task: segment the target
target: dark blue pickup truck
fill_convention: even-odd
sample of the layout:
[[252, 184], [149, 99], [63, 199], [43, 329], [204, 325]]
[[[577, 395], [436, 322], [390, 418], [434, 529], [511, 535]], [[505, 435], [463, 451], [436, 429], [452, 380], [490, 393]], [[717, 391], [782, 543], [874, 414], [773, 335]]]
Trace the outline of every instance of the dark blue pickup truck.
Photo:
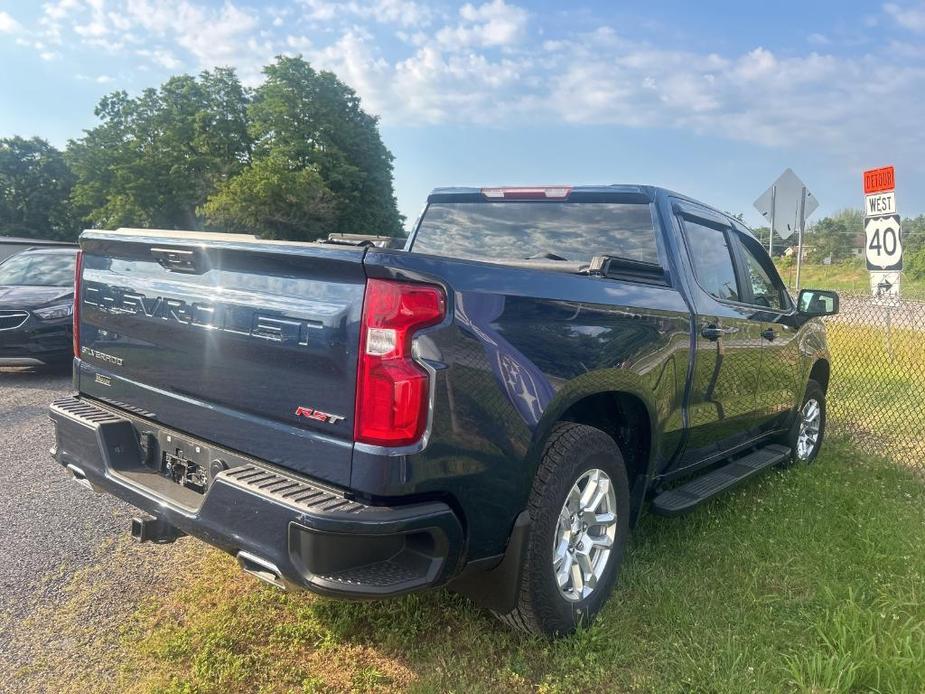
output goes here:
[[404, 248], [392, 249], [343, 240], [311, 244], [261, 240], [243, 235], [147, 230], [87, 231], [81, 236], [74, 309], [74, 395], [50, 406], [57, 437], [52, 456], [79, 482], [120, 497], [146, 513], [131, 524], [136, 540], [166, 542], [191, 534], [236, 556], [243, 570], [278, 586], [349, 598], [388, 597], [443, 584], [464, 593], [517, 628], [548, 635], [567, 633], [596, 614], [615, 585], [629, 531], [645, 508], [664, 515], [681, 513], [770, 466], [814, 459], [822, 442], [830, 364], [821, 316], [838, 312], [837, 295], [805, 289], [794, 304], [764, 249], [737, 220], [688, 198], [656, 187], [626, 186], [436, 189]]

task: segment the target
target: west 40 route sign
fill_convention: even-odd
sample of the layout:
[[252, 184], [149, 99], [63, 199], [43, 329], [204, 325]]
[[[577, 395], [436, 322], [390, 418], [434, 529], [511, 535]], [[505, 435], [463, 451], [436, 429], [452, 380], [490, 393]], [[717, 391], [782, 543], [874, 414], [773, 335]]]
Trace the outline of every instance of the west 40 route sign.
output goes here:
[[899, 215], [881, 216], [867, 217], [865, 221], [867, 269], [872, 270], [902, 270], [901, 220]]
[[900, 285], [902, 262], [901, 217], [896, 213], [895, 186], [895, 173], [893, 165], [863, 172], [863, 182], [865, 197], [865, 254], [870, 277], [872, 296], [898, 298], [900, 294]]

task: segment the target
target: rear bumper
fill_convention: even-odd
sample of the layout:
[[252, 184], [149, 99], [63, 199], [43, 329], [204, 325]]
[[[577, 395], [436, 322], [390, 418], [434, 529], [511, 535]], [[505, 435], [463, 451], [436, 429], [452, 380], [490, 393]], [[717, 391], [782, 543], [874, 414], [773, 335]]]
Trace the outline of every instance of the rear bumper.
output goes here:
[[302, 588], [337, 597], [371, 598], [397, 595], [445, 583], [458, 570], [465, 538], [459, 521], [448, 505], [435, 501], [389, 506], [366, 505], [350, 498], [349, 493], [328, 487], [310, 479], [202, 442], [228, 467], [213, 474], [205, 495], [194, 494], [162, 476], [150, 448], [167, 435], [189, 438], [132, 415], [102, 407], [88, 399], [66, 398], [53, 403], [49, 414], [56, 427], [56, 443], [51, 455], [77, 479], [96, 490], [108, 492], [177, 529], [235, 555], [244, 569], [281, 586]]

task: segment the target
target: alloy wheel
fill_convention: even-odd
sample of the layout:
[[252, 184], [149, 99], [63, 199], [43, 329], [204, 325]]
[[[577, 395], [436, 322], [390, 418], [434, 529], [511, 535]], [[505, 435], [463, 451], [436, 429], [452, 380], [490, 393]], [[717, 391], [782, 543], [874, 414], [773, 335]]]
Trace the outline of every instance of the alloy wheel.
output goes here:
[[800, 413], [801, 420], [797, 441], [797, 455], [800, 460], [806, 460], [811, 457], [818, 443], [820, 434], [822, 411], [820, 404], [816, 399], [812, 398], [806, 401]]
[[553, 566], [559, 591], [568, 600], [576, 602], [589, 597], [601, 579], [609, 560], [617, 529], [616, 497], [612, 481], [605, 471], [596, 468], [584, 472], [570, 490], [560, 512], [553, 544]]

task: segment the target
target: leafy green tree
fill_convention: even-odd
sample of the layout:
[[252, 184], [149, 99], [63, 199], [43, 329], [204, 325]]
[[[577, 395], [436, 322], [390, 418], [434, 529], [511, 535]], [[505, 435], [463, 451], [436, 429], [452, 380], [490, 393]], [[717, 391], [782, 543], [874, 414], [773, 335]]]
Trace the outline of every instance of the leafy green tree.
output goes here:
[[4, 142], [0, 164], [0, 233], [74, 236], [82, 222], [98, 227], [210, 228], [252, 232], [275, 238], [313, 240], [331, 232], [369, 232], [395, 236], [403, 231], [392, 186], [392, 157], [379, 136], [377, 119], [364, 112], [355, 93], [331, 73], [316, 71], [303, 59], [281, 57], [265, 69], [266, 81], [252, 93], [243, 87], [232, 69], [220, 68], [194, 76], [179, 75], [134, 97], [121, 90], [103, 97], [94, 111], [101, 122], [69, 145], [65, 157], [42, 141], [17, 138]]
[[199, 228], [197, 209], [219, 185], [243, 169], [248, 159], [251, 143], [247, 128], [247, 95], [232, 69], [219, 68], [195, 77], [187, 75], [173, 77], [158, 89], [147, 89], [135, 99], [122, 90], [104, 97], [94, 111], [102, 122], [78, 140], [69, 143], [68, 157], [78, 179], [71, 198], [88, 222], [99, 227], [136, 226], [171, 228]]
[[920, 215], [914, 218], [906, 218], [902, 220], [902, 238], [904, 254], [925, 249], [925, 215]]
[[75, 176], [68, 167], [62, 153], [46, 141], [37, 137], [29, 139], [14, 137], [0, 139], [0, 235], [70, 240], [75, 239], [79, 231], [79, 224], [72, 212], [68, 199], [75, 181]]
[[903, 258], [903, 262], [904, 274], [910, 279], [920, 281], [925, 279], [925, 247], [921, 247], [910, 251], [904, 249]]
[[833, 220], [843, 223], [848, 232], [855, 235], [864, 233], [864, 222], [865, 218], [863, 210], [855, 208], [845, 208], [830, 215]]
[[858, 210], [847, 209], [838, 212], [817, 222], [804, 237], [804, 244], [813, 247], [807, 258], [811, 262], [821, 262], [829, 257], [833, 263], [842, 261], [852, 257], [853, 249], [857, 247], [863, 243], [863, 214]]
[[273, 153], [255, 161], [239, 174], [222, 185], [203, 207], [203, 211], [213, 226], [233, 231], [251, 231], [265, 237], [293, 240], [315, 240], [335, 228], [338, 212], [335, 196], [327, 186], [315, 166], [297, 166], [281, 153]]
[[[301, 58], [282, 57], [264, 70], [267, 79], [255, 91], [249, 111], [251, 133], [254, 143], [251, 169], [220, 185], [212, 199], [203, 209], [211, 226], [230, 224], [239, 229], [288, 238], [315, 239], [329, 231], [397, 235], [403, 230], [392, 187], [392, 156], [379, 137], [377, 119], [364, 112], [355, 93], [328, 71], [317, 71]], [[311, 189], [302, 195], [295, 192], [295, 182], [311, 182]], [[236, 194], [248, 199], [248, 209], [234, 201]], [[304, 207], [309, 204], [320, 206], [317, 210]]]

